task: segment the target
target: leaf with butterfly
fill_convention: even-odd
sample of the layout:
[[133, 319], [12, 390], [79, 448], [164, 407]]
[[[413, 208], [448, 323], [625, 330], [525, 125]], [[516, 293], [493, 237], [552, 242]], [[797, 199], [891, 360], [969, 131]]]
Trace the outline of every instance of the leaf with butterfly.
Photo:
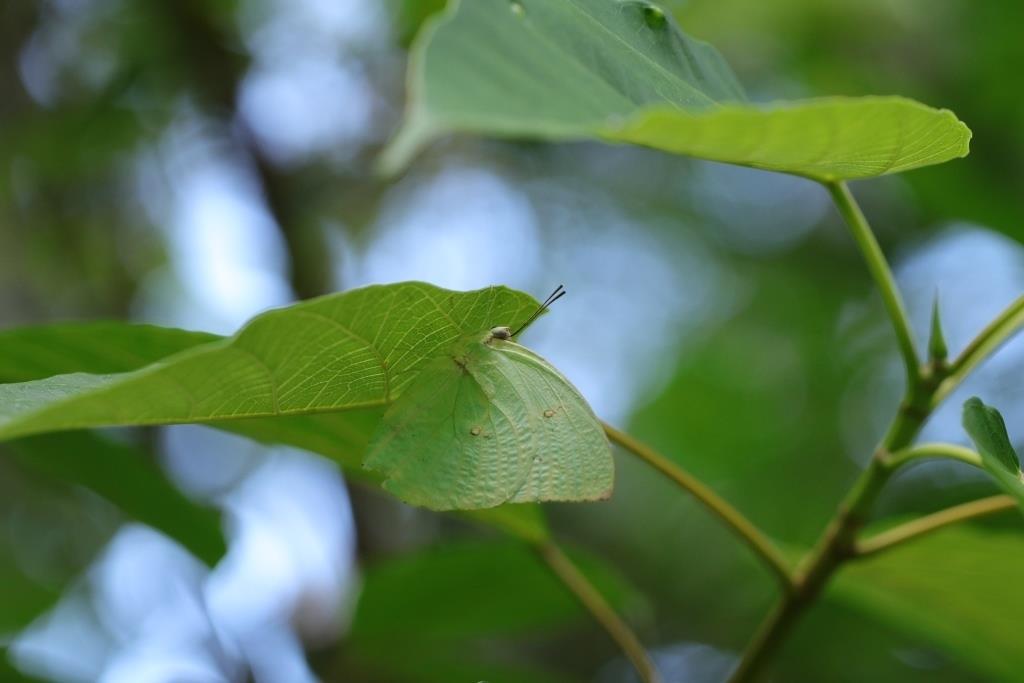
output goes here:
[[[512, 502], [597, 499], [608, 494], [612, 479], [611, 449], [596, 418], [576, 389], [547, 362], [515, 342], [505, 325], [530, 322], [546, 309], [530, 296], [500, 286], [458, 293], [417, 281], [366, 287], [305, 302], [259, 315], [230, 338], [201, 343], [129, 372], [105, 374], [74, 373], [0, 386], [0, 439], [79, 428], [200, 422], [243, 432], [250, 426], [265, 432], [268, 422], [314, 419], [342, 432], [352, 419], [359, 430], [366, 428], [366, 415], [389, 406], [371, 443], [367, 464], [384, 475], [389, 489], [413, 503], [439, 509], [477, 509]], [[364, 439], [353, 438], [345, 460], [359, 460]]]

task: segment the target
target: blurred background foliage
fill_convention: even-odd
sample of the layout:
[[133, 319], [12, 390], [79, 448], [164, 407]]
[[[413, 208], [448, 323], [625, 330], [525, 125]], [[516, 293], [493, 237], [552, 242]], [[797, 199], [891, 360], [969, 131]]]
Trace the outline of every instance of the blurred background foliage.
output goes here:
[[[820, 188], [800, 179], [681, 159], [645, 150], [584, 144], [554, 146], [460, 138], [437, 144], [400, 178], [377, 178], [372, 162], [402, 116], [405, 54], [414, 32], [440, 1], [333, 0], [136, 3], [125, 0], [12, 0], [0, 6], [0, 323], [4, 328], [63, 320], [129, 319], [226, 334], [261, 309], [370, 282], [419, 279], [462, 290], [499, 282], [541, 295], [561, 281], [571, 293], [525, 340], [570, 375], [602, 416], [662, 450], [704, 479], [794, 552], [812, 543], [881, 431], [898, 398], [900, 373], [890, 332], [857, 254]], [[630, 681], [631, 672], [613, 646], [524, 552], [459, 521], [414, 510], [356, 484], [348, 491], [335, 465], [305, 452], [263, 446], [201, 428], [178, 427], [28, 439], [3, 448], [0, 464], [0, 642], [10, 646], [0, 680], [113, 681], [517, 681]], [[903, 285], [921, 339], [937, 291], [954, 352], [1023, 288], [1024, 93], [1012, 85], [1024, 60], [1024, 4], [1014, 1], [691, 0], [669, 3], [685, 30], [720, 47], [755, 100], [826, 94], [900, 94], [953, 110], [975, 131], [968, 159], [855, 186]], [[773, 681], [1021, 681], [1014, 635], [1023, 605], [1024, 540], [1019, 515], [1011, 513], [934, 537], [849, 570], [803, 622], [777, 662]], [[619, 458], [616, 493], [611, 503], [549, 507], [556, 533], [585, 553], [672, 681], [718, 681], [774, 596], [770, 577], [714, 519], [639, 463]], [[880, 516], [911, 516], [992, 492], [992, 485], [955, 463], [921, 465], [901, 476], [882, 501]], [[964, 388], [1003, 409], [1012, 435], [1024, 433], [1023, 344], [1003, 348]], [[924, 437], [960, 441], [957, 396], [933, 419]], [[124, 349], [123, 370], [164, 354], [140, 338]], [[23, 381], [36, 375], [11, 357], [0, 359], [0, 381]]]

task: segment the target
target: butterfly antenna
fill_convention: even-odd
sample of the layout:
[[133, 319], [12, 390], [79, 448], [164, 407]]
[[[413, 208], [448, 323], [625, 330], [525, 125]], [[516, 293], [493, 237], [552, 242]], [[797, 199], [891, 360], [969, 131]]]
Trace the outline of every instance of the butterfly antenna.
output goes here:
[[517, 329], [512, 333], [512, 337], [516, 336], [531, 324], [548, 308], [557, 300], [566, 294], [566, 290], [564, 289], [563, 285], [559, 285], [529, 318]]

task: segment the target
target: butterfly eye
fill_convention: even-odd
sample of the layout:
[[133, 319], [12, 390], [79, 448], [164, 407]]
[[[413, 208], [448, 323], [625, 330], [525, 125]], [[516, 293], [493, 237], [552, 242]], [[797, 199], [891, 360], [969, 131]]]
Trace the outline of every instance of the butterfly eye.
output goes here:
[[497, 339], [506, 340], [510, 339], [512, 336], [511, 327], [501, 326], [499, 327], [495, 327], [490, 330], [490, 333], [492, 337]]

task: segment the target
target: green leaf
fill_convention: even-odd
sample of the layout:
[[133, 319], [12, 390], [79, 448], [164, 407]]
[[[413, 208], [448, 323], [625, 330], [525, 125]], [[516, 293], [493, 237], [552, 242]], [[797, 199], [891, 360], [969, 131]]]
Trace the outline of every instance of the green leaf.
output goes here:
[[[579, 683], [580, 679], [530, 665], [519, 653], [487, 652], [486, 648], [438, 648], [436, 644], [419, 642], [402, 642], [402, 656], [396, 658], [394, 642], [381, 642], [362, 646], [355, 655], [360, 667], [376, 675], [365, 680], [400, 681], [404, 683], [436, 683], [440, 681], [465, 681], [485, 683]], [[499, 650], [500, 646], [495, 646], [492, 651]]]
[[[521, 543], [472, 541], [436, 546], [372, 566], [368, 570], [349, 638], [356, 644], [378, 639], [393, 645], [398, 640], [454, 641], [484, 637], [526, 635], [586, 620], [587, 615], [574, 596], [560, 583], [531, 549]], [[574, 553], [574, 559], [611, 604], [621, 606], [634, 595], [617, 575], [593, 558]]]
[[[537, 307], [533, 298], [501, 287], [461, 294], [418, 283], [371, 287], [315, 300], [260, 316], [233, 338], [206, 343], [210, 337], [166, 329], [167, 340], [160, 340], [159, 328], [145, 328], [143, 349], [172, 347], [192, 342], [194, 346], [134, 372], [106, 375], [79, 373], [33, 382], [0, 386], [0, 438], [56, 429], [117, 424], [156, 424], [181, 421], [204, 422], [269, 443], [286, 443], [318, 452], [338, 460], [357, 476], [379, 482], [379, 478], [358, 469], [368, 441], [386, 402], [398, 395], [420, 371], [419, 365], [464, 340], [467, 330], [487, 330], [495, 324], [520, 322]], [[111, 325], [75, 328], [67, 340], [63, 326], [30, 329], [21, 337], [14, 331], [0, 336], [0, 351], [45, 348], [49, 342], [62, 353], [52, 359], [45, 354], [32, 358], [35, 367], [86, 370], [132, 366], [139, 353], [105, 356], [90, 351], [104, 339], [115, 339], [114, 347], [130, 348], [139, 328]], [[530, 541], [547, 537], [542, 518], [536, 511], [496, 512], [487, 522]]]
[[[116, 506], [128, 516], [161, 531], [180, 543], [211, 566], [225, 554], [226, 546], [220, 527], [220, 512], [189, 500], [169, 481], [144, 452], [85, 431], [22, 438], [10, 444], [10, 455], [24, 469], [61, 481], [86, 487]], [[65, 372], [86, 371], [96, 373], [132, 370], [194, 346], [219, 339], [216, 335], [154, 326], [109, 322], [53, 324], [0, 331], [0, 381], [21, 382]]]
[[499, 287], [464, 293], [451, 292], [420, 282], [368, 287], [305, 302], [257, 316], [231, 338], [196, 346], [133, 372], [106, 375], [73, 373], [31, 382], [0, 386], [0, 439], [50, 431], [101, 426], [215, 422], [260, 417], [302, 415], [384, 406], [399, 395], [418, 373], [424, 362], [442, 353], [466, 335], [526, 318], [538, 305], [530, 296]]
[[[4, 607], [0, 611], [0, 644], [4, 636], [15, 633], [28, 624], [40, 614], [55, 603], [60, 592], [48, 586], [41, 585], [29, 579], [17, 565], [13, 557], [8, 556], [6, 548], [0, 555], [0, 601]], [[0, 659], [4, 656], [0, 651]]]
[[56, 602], [63, 587], [80, 575], [116, 531], [122, 520], [112, 509], [87, 492], [63, 482], [52, 481], [20, 466], [10, 454], [10, 446], [4, 443], [0, 448], [0, 526], [4, 531], [5, 543], [0, 544], [0, 644], [27, 625]]
[[1009, 439], [1004, 421], [1000, 413], [994, 408], [986, 405], [977, 397], [972, 397], [965, 402], [963, 410], [963, 426], [979, 451], [984, 469], [993, 477], [998, 485], [1007, 493], [1015, 497], [1024, 510], [1024, 475], [1021, 471], [1019, 458]]
[[456, 0], [422, 30], [414, 46], [408, 75], [410, 104], [404, 127], [382, 158], [382, 167], [390, 172], [402, 167], [430, 139], [452, 132], [559, 140], [597, 139], [643, 145], [690, 156], [796, 174], [823, 181], [869, 177], [941, 162], [967, 154], [970, 131], [952, 114], [897, 97], [825, 98], [761, 106], [749, 105], [730, 68], [715, 48], [687, 36], [669, 15], [644, 0]]
[[54, 375], [75, 372], [86, 372], [98, 374], [122, 372], [136, 369], [197, 345], [217, 340], [217, 335], [148, 325], [113, 322], [90, 322], [86, 323], [64, 323], [0, 330], [0, 382], [22, 382]]
[[104, 498], [130, 517], [164, 533], [181, 544], [211, 567], [226, 553], [219, 511], [197, 504], [184, 496], [145, 453], [130, 446], [114, 442], [89, 432], [68, 432], [27, 437], [9, 444], [14, 458], [22, 468], [45, 475], [52, 480], [83, 486]]
[[1024, 611], [1024, 592], [1019, 587], [1024, 565], [1024, 545], [1020, 529], [1009, 531], [989, 531], [977, 526], [956, 526], [919, 539], [872, 559], [851, 564], [838, 575], [827, 594], [828, 599], [837, 600], [877, 619], [881, 619], [926, 639], [983, 675], [984, 680], [1012, 682], [1020, 680], [1020, 673], [1024, 668], [1024, 652], [1019, 643], [1019, 620]]
[[[587, 613], [528, 546], [506, 541], [465, 541], [448, 543], [369, 566], [345, 648], [364, 670], [377, 674], [366, 678], [431, 682], [458, 680], [516, 683], [565, 681], [564, 677], [537, 668], [532, 661], [504, 656], [507, 638], [531, 637], [580, 624], [592, 629]], [[573, 560], [611, 604], [621, 609], [639, 599], [635, 591], [606, 565], [590, 555], [572, 552]], [[401, 642], [402, 657], [395, 657], [395, 642]]]
[[824, 182], [874, 177], [940, 163], [967, 155], [970, 132], [949, 110], [936, 110], [903, 97], [828, 97], [758, 106], [724, 106], [705, 112], [694, 113], [663, 107], [642, 112], [624, 124], [607, 126], [599, 132], [606, 139], [637, 144], [695, 157], [788, 173]]
[[[18, 358], [26, 362], [14, 364], [14, 377], [25, 379], [43, 377], [60, 372], [126, 372], [184, 349], [223, 338], [203, 333], [192, 333], [174, 329], [124, 323], [89, 323], [70, 325], [61, 324], [19, 328], [0, 333], [0, 359]], [[384, 413], [383, 406], [342, 412], [218, 422], [212, 425], [268, 444], [285, 444], [321, 454], [341, 464], [349, 477], [374, 484], [380, 484], [380, 476], [361, 467], [362, 458], [371, 435]], [[529, 542], [545, 540], [550, 536], [542, 509], [535, 505], [507, 505], [489, 509], [463, 512], [461, 516]], [[0, 364], [0, 380], [10, 379], [11, 368]], [[168, 534], [167, 526], [158, 525]]]
[[580, 501], [603, 499], [611, 494], [614, 471], [610, 446], [599, 421], [577, 390], [554, 367], [524, 347], [488, 332], [467, 338], [444, 355], [431, 360], [401, 397], [390, 407], [371, 442], [364, 464], [385, 474], [384, 488], [409, 503], [439, 510], [490, 508], [507, 502]]
[[550, 538], [551, 536], [543, 510], [539, 505], [503, 505], [497, 507], [478, 510], [462, 511], [462, 516], [479, 523], [494, 527], [507, 534], [529, 543], [536, 543]]

